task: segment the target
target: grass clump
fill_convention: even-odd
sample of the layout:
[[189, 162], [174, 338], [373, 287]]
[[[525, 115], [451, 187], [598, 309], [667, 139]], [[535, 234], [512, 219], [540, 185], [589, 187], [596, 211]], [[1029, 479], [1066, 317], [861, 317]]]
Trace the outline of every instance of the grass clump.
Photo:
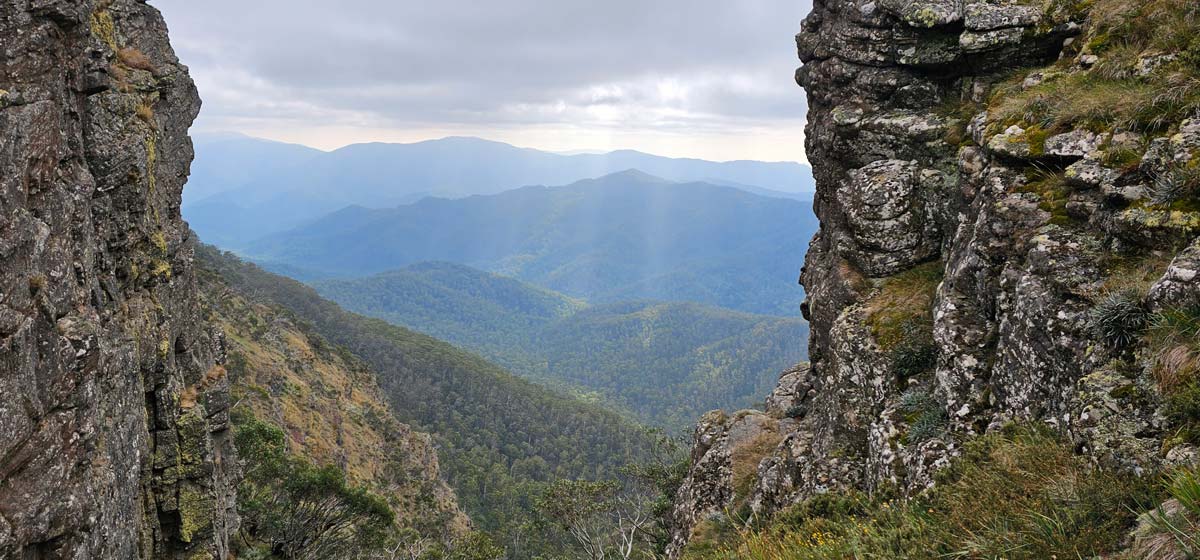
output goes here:
[[1191, 469], [1179, 471], [1173, 478], [1169, 488], [1171, 499], [1148, 514], [1148, 526], [1138, 531], [1131, 557], [1161, 560], [1190, 559], [1200, 557], [1200, 471]]
[[1185, 165], [1172, 165], [1167, 169], [1154, 175], [1151, 187], [1151, 204], [1172, 206], [1180, 202], [1188, 201], [1195, 202], [1195, 196], [1200, 189], [1200, 167]]
[[1151, 366], [1151, 373], [1163, 397], [1165, 416], [1176, 433], [1174, 441], [1200, 444], [1200, 307], [1168, 309], [1155, 314], [1150, 320], [1144, 339]]
[[913, 329], [932, 328], [932, 307], [936, 289], [943, 277], [943, 263], [938, 261], [920, 265], [884, 280], [880, 288], [867, 304], [867, 323], [876, 342], [884, 351], [889, 352], [911, 336]]
[[776, 448], [783, 437], [777, 431], [766, 430], [756, 436], [750, 441], [736, 447], [731, 453], [732, 484], [735, 496], [734, 501], [738, 503], [749, 498], [756, 480], [759, 463]]
[[948, 416], [942, 403], [931, 394], [923, 390], [914, 388], [907, 391], [902, 395], [898, 409], [904, 416], [905, 421], [909, 424], [909, 431], [901, 437], [904, 444], [917, 444], [939, 437], [944, 434], [948, 425]]
[[1089, 324], [1094, 336], [1119, 349], [1124, 349], [1139, 340], [1149, 321], [1149, 314], [1141, 301], [1140, 293], [1130, 290], [1118, 290], [1105, 295], [1092, 309], [1089, 314]]
[[152, 72], [156, 69], [150, 58], [141, 51], [132, 47], [126, 47], [117, 51], [118, 60], [127, 67]]
[[772, 560], [980, 558], [1034, 559], [1059, 558], [1088, 558], [1117, 551], [1139, 512], [1147, 510], [1157, 494], [1153, 481], [1095, 467], [1046, 430], [1035, 427], [1019, 427], [981, 437], [967, 444], [963, 454], [939, 479], [939, 485], [922, 498], [893, 501], [859, 495], [819, 496], [778, 515], [769, 526], [741, 531], [732, 543], [684, 558], [708, 560], [725, 559]]
[[940, 261], [923, 264], [884, 280], [880, 288], [867, 304], [867, 324], [876, 343], [889, 356], [891, 372], [902, 386], [908, 379], [930, 371], [936, 366], [937, 350], [932, 333], [933, 325], [932, 310], [934, 295], [943, 275], [943, 265]]
[[139, 120], [148, 125], [152, 126], [152, 127], [156, 125], [155, 120], [155, 115], [152, 107], [147, 103], [142, 103], [137, 106], [135, 110], [135, 114]]

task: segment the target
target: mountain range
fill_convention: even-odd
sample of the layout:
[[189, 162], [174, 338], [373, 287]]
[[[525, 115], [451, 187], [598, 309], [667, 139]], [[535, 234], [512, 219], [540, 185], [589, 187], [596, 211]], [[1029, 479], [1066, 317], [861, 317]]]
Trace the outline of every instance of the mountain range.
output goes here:
[[449, 263], [420, 263], [400, 270], [361, 279], [315, 282], [317, 292], [350, 310], [420, 331], [478, 353], [524, 377], [633, 414], [640, 422], [680, 430], [709, 409], [749, 407], [773, 386], [781, 371], [804, 359], [803, 342], [807, 336], [807, 324], [801, 319], [754, 315], [693, 303], [626, 302], [587, 307], [581, 301], [512, 279]]
[[388, 209], [349, 207], [301, 227], [250, 243], [242, 253], [274, 270], [306, 280], [334, 277], [359, 277], [393, 270], [424, 261], [449, 261], [503, 274], [595, 304], [635, 300], [690, 301], [753, 313], [795, 316], [803, 296], [795, 281], [799, 273], [794, 255], [803, 253], [818, 224], [808, 203], [756, 195], [735, 188], [702, 183], [677, 184], [633, 170], [560, 187], [526, 187], [497, 194], [456, 199], [426, 198], [416, 203]]
[[568, 155], [530, 149], [474, 138], [454, 137], [409, 144], [372, 143], [351, 145], [331, 152], [243, 136], [227, 135], [198, 135], [195, 145], [196, 157], [182, 206], [185, 217], [205, 241], [238, 250], [249, 240], [295, 227], [350, 205], [381, 209], [413, 202], [428, 196], [456, 197], [497, 193], [529, 185], [559, 185], [633, 169], [680, 182], [704, 182], [732, 186], [763, 195], [787, 198], [808, 198], [813, 190], [810, 168], [796, 162], [710, 161], [661, 157], [631, 150]]

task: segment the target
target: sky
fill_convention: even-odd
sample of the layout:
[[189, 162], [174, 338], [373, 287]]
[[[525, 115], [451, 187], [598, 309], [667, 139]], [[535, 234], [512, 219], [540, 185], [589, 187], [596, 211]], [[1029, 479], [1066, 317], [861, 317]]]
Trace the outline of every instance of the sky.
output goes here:
[[165, 16], [177, 54], [189, 68], [205, 102], [195, 132], [234, 132], [328, 149], [361, 142], [411, 142], [447, 136], [475, 136], [559, 152], [634, 149], [667, 156], [725, 160], [803, 161], [804, 92], [793, 82], [797, 61], [794, 38], [811, 0], [163, 0], [150, 0]]

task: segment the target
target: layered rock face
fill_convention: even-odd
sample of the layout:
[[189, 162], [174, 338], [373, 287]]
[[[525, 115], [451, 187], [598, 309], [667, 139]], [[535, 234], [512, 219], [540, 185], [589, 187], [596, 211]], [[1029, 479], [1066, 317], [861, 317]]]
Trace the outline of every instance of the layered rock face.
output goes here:
[[[1050, 424], [1096, 461], [1142, 470], [1195, 460], [1195, 448], [1176, 442], [1162, 408], [1163, 384], [1155, 380], [1156, 357], [1139, 342], [1098, 331], [1098, 309], [1118, 298], [1131, 308], [1126, 324], [1162, 309], [1176, 309], [1197, 303], [1196, 208], [1155, 194], [1165, 177], [1179, 173], [1192, 190], [1200, 157], [1200, 119], [1193, 109], [1164, 110], [1151, 122], [1118, 121], [1121, 108], [1085, 96], [1111, 95], [1095, 86], [1153, 88], [1179, 76], [1178, 56], [1145, 47], [1128, 49], [1106, 66], [1109, 41], [1088, 3], [985, 0], [817, 0], [796, 39], [804, 66], [796, 73], [810, 104], [806, 149], [818, 183], [815, 208], [822, 227], [810, 246], [801, 279], [809, 298], [802, 311], [811, 322], [810, 365], [786, 373], [767, 405], [781, 444], [760, 457], [756, 481], [742, 494], [733, 489], [728, 435], [736, 424], [725, 417], [708, 417], [698, 429], [692, 470], [675, 506], [674, 556], [705, 520], [737, 512], [768, 514], [826, 491], [923, 491], [967, 439], [1015, 421]], [[1133, 13], [1138, 5], [1100, 2]], [[1171, 9], [1194, 10], [1185, 3], [1164, 2]], [[1094, 112], [1075, 117], [1085, 103]]]
[[166, 28], [158, 11], [139, 0], [5, 0], [0, 3], [0, 265], [0, 558], [227, 558], [229, 537], [238, 525], [233, 503], [237, 469], [228, 427], [228, 395], [221, 337], [208, 329], [198, 309], [188, 230], [179, 215], [180, 196], [193, 154], [187, 130], [201, 105], [194, 85], [168, 44]]

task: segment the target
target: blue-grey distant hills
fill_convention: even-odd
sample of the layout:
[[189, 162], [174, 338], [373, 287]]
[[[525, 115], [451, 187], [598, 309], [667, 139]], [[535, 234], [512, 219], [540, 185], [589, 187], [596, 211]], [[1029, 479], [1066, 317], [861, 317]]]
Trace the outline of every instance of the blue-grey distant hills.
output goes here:
[[637, 300], [698, 302], [753, 313], [795, 316], [803, 296], [797, 282], [802, 256], [818, 225], [810, 203], [757, 195], [735, 188], [704, 183], [672, 183], [634, 170], [560, 187], [528, 187], [491, 195], [453, 199], [431, 198], [390, 209], [346, 208], [303, 226], [250, 243], [243, 253], [277, 271], [307, 280], [335, 277], [359, 277], [397, 269], [424, 261], [450, 261], [510, 276], [595, 304]]
[[681, 182], [703, 182], [732, 186], [763, 195], [786, 198], [805, 198], [814, 190], [809, 167], [798, 163], [743, 161], [721, 162], [663, 157], [627, 150], [598, 154], [557, 154], [474, 138], [455, 137], [410, 144], [356, 144], [331, 152], [237, 135], [197, 135], [194, 170], [184, 194], [184, 215], [204, 241], [239, 250], [254, 239], [298, 226], [352, 204], [369, 208], [385, 208], [417, 201], [425, 196], [456, 197], [496, 193], [529, 185], [560, 185], [630, 169]]

